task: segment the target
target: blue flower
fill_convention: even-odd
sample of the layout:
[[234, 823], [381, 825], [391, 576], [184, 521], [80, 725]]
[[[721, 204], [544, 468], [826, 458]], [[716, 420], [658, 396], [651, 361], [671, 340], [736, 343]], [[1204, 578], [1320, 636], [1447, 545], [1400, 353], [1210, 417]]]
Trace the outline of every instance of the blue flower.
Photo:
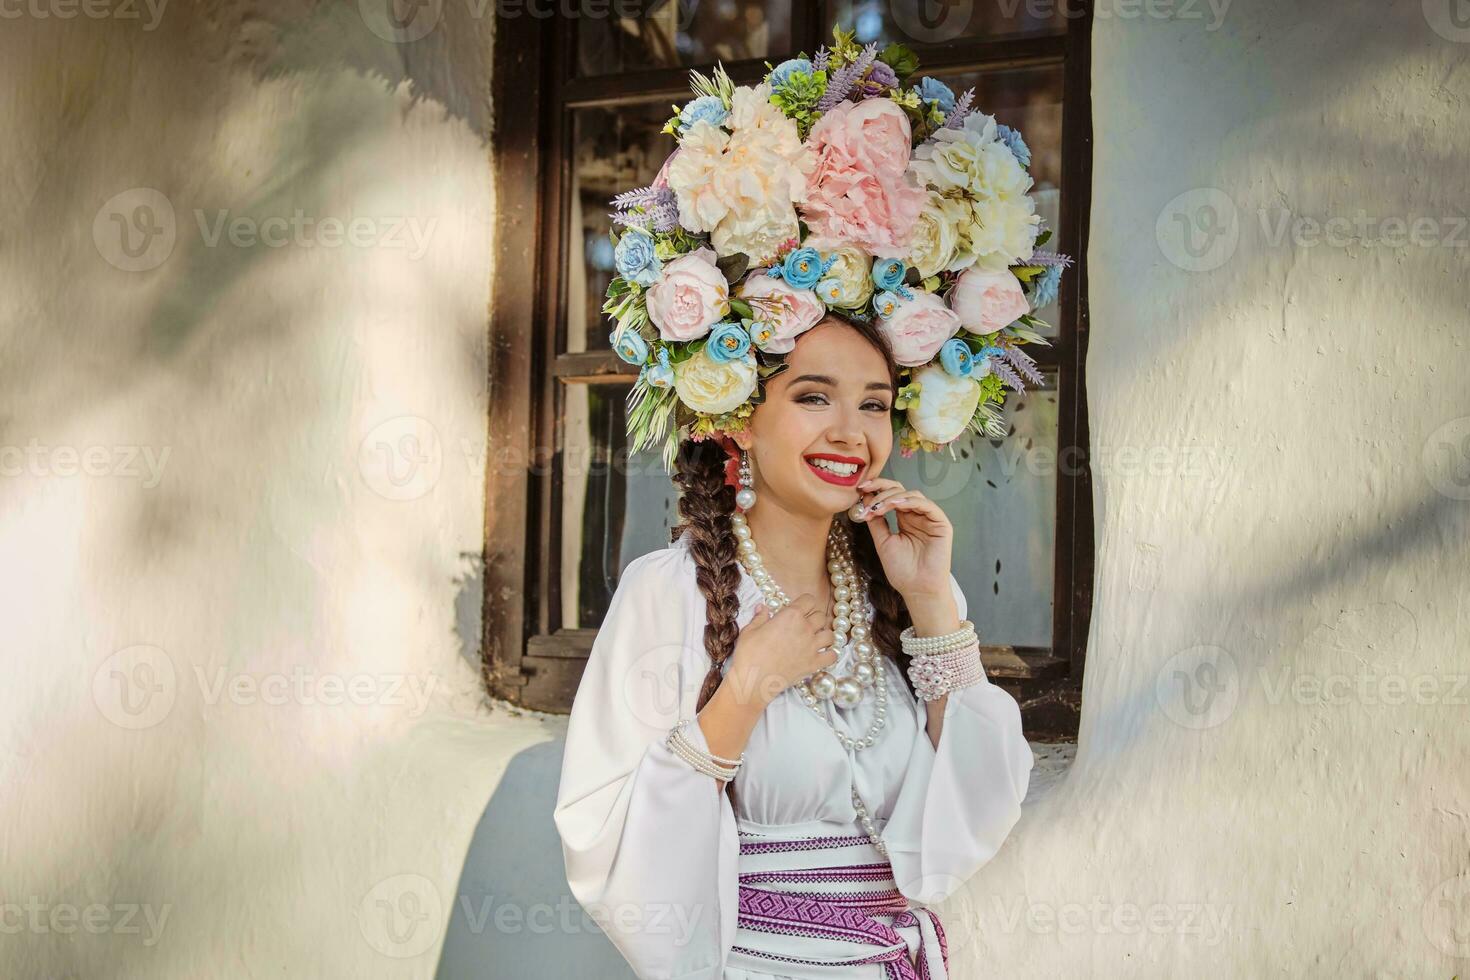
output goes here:
[[794, 58], [784, 61], [773, 69], [769, 77], [772, 88], [778, 88], [788, 82], [792, 74], [800, 72], [810, 75], [814, 69], [811, 62], [804, 58]]
[[1052, 265], [1046, 267], [1043, 272], [1034, 282], [1034, 291], [1031, 300], [1031, 306], [1033, 310], [1037, 310], [1053, 302], [1057, 299], [1063, 269], [1061, 265]]
[[906, 271], [905, 263], [901, 260], [893, 258], [881, 258], [874, 261], [871, 271], [871, 276], [874, 282], [880, 290], [897, 290], [903, 282]]
[[941, 110], [947, 114], [955, 108], [956, 97], [953, 91], [944, 83], [931, 77], [925, 77], [920, 81], [919, 90], [922, 100], [936, 102]]
[[614, 331], [609, 336], [609, 340], [619, 357], [629, 364], [642, 365], [646, 361], [648, 354], [648, 347], [646, 341], [635, 331], [630, 329], [621, 331], [622, 335], [619, 340], [619, 331]]
[[1031, 160], [1031, 155], [1029, 149], [1018, 131], [1002, 124], [997, 126], [997, 137], [1008, 147], [1022, 167], [1029, 167]]
[[948, 374], [958, 377], [969, 377], [974, 369], [974, 358], [969, 346], [964, 340], [953, 338], [946, 342], [940, 350], [939, 358], [942, 367]]
[[687, 103], [680, 112], [678, 129], [681, 135], [697, 122], [704, 121], [717, 126], [723, 123], [729, 114], [722, 100], [715, 96], [701, 96]]
[[725, 321], [716, 325], [709, 336], [705, 350], [711, 360], [717, 363], [724, 363], [744, 358], [751, 345], [750, 337], [740, 325], [729, 321]]
[[782, 277], [792, 287], [802, 289], [810, 289], [818, 283], [825, 271], [823, 260], [815, 248], [803, 247], [791, 251], [786, 257], [782, 266]]
[[662, 270], [662, 264], [656, 255], [652, 236], [640, 228], [630, 227], [621, 236], [616, 247], [614, 264], [618, 274], [628, 281], [647, 287], [657, 282]]
[[659, 348], [657, 356], [657, 364], [643, 367], [642, 373], [648, 385], [655, 388], [668, 388], [674, 385], [674, 372], [669, 362], [669, 356], [667, 348]]
[[815, 286], [815, 291], [826, 305], [836, 305], [844, 294], [844, 285], [839, 279], [823, 279]]
[[885, 291], [873, 297], [873, 306], [877, 315], [884, 318], [891, 316], [899, 306], [900, 297], [891, 291]]

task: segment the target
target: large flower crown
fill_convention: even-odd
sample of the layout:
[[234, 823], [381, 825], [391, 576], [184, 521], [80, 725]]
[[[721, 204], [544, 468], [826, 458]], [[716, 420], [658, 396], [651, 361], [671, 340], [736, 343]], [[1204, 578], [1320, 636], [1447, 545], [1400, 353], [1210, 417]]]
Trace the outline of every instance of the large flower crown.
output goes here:
[[664, 127], [679, 143], [652, 185], [613, 198], [615, 270], [603, 310], [617, 321], [609, 340], [621, 359], [642, 368], [628, 398], [628, 431], [633, 451], [659, 446], [669, 468], [681, 438], [725, 438], [747, 427], [766, 380], [783, 369], [797, 337], [832, 311], [877, 322], [901, 367], [893, 421], [901, 454], [939, 450], [970, 430], [1002, 438], [1005, 394], [1043, 378], [1022, 344], [1046, 343], [1031, 312], [1054, 300], [1068, 257], [1039, 248], [1049, 239], [1031, 195], [1030, 152], [1019, 133], [972, 108], [973, 88], [960, 96], [929, 76], [908, 85], [918, 60], [902, 45], [858, 47], [851, 33], [837, 29], [833, 47], [782, 62], [757, 86], [736, 86], [720, 66], [711, 79], [691, 71], [695, 96]]

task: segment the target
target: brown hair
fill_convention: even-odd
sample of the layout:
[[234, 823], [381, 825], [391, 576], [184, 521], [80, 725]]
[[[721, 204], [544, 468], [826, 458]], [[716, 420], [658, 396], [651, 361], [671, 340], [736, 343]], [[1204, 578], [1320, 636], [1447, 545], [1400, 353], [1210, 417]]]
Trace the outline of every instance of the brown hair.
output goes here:
[[[680, 523], [672, 529], [672, 538], [688, 537], [688, 548], [696, 567], [696, 580], [706, 602], [707, 618], [703, 641], [712, 664], [698, 695], [696, 711], [704, 706], [720, 686], [724, 661], [732, 654], [740, 631], [736, 624], [739, 606], [740, 569], [731, 518], [735, 508], [735, 489], [725, 483], [727, 454], [717, 440], [685, 440], [678, 449], [674, 479], [680, 490], [679, 505]], [[834, 519], [848, 522], [855, 563], [868, 582], [868, 597], [875, 609], [871, 636], [878, 653], [893, 656], [906, 671], [907, 659], [901, 652], [899, 633], [913, 622], [899, 594], [888, 584], [869, 532], [853, 525], [845, 512]], [[884, 356], [895, 391], [898, 386], [898, 368], [887, 339], [872, 322], [829, 312], [826, 318], [847, 324]]]

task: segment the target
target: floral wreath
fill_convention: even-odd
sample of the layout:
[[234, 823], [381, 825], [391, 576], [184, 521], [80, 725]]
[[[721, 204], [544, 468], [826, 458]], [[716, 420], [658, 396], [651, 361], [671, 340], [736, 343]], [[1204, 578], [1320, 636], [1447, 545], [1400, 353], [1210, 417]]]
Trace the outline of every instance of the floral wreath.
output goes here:
[[622, 360], [642, 368], [627, 399], [631, 451], [660, 447], [670, 469], [681, 437], [718, 439], [728, 447], [763, 399], [763, 382], [781, 371], [797, 337], [833, 310], [850, 318], [875, 321], [892, 347], [901, 374], [892, 417], [901, 454], [940, 450], [969, 430], [1003, 438], [1006, 390], [1044, 381], [1023, 344], [1048, 344], [1032, 311], [1054, 301], [1069, 257], [1040, 248], [1050, 239], [1031, 195], [1030, 152], [1019, 133], [972, 108], [973, 88], [960, 96], [930, 76], [908, 85], [918, 59], [902, 44], [857, 46], [853, 33], [835, 29], [833, 46], [777, 64], [757, 86], [736, 86], [720, 65], [710, 78], [691, 71], [694, 96], [663, 128], [679, 142], [651, 185], [613, 198], [615, 272], [602, 310], [617, 322], [609, 341]]

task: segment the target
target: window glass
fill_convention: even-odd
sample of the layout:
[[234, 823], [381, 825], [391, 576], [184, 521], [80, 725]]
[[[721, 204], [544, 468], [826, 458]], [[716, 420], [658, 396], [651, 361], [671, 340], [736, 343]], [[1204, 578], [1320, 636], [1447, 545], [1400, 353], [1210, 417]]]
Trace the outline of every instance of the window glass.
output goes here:
[[562, 628], [596, 628], [602, 621], [622, 570], [636, 557], [669, 545], [669, 529], [677, 519], [676, 490], [656, 451], [628, 455], [624, 409], [629, 386], [574, 384], [564, 386], [563, 435], [558, 461], [562, 487], [561, 554], [559, 558]]
[[577, 23], [577, 56], [579, 73], [584, 76], [650, 69], [735, 61], [780, 55], [791, 50], [791, 0], [604, 0], [594, 3], [584, 1]]
[[653, 103], [573, 110], [572, 126], [572, 164], [569, 192], [567, 258], [567, 316], [560, 350], [567, 353], [609, 349], [608, 337], [613, 325], [601, 312], [608, 284], [613, 276], [613, 249], [609, 235], [612, 226], [610, 199], [618, 194], [650, 184], [675, 146], [673, 137], [660, 132], [673, 111], [665, 99]]
[[1013, 3], [965, 0], [827, 0], [824, 24], [839, 23], [856, 32], [858, 43], [877, 42], [881, 45], [896, 42], [908, 45], [939, 44], [965, 39], [988, 39], [1057, 34], [1066, 32], [1068, 10], [1081, 8], [1067, 0], [1017, 0]]
[[1011, 434], [999, 441], [969, 435], [956, 443], [954, 462], [946, 453], [918, 453], [907, 459], [895, 452], [883, 474], [925, 494], [945, 511], [955, 529], [952, 571], [966, 594], [969, 618], [975, 624], [982, 643], [1050, 648], [1052, 638], [1053, 568], [1057, 471], [1074, 461], [1057, 459], [1058, 405], [1055, 376], [1047, 376], [1047, 387], [1009, 396], [1005, 411], [1011, 424]]

